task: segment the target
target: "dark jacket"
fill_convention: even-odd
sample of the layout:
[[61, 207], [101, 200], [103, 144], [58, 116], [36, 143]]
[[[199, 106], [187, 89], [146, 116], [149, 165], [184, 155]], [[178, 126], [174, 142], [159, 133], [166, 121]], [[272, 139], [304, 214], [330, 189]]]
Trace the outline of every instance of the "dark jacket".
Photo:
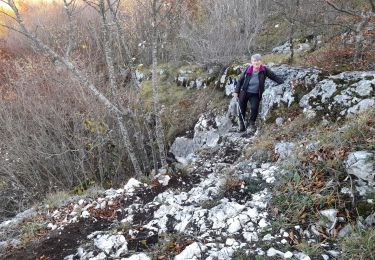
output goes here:
[[[284, 81], [274, 73], [268, 68], [262, 65], [260, 66], [258, 75], [259, 79], [259, 96], [261, 100], [265, 87], [265, 82], [266, 78], [269, 78], [279, 84], [282, 84]], [[248, 66], [245, 71], [237, 82], [236, 87], [234, 92], [236, 93], [240, 93], [240, 91], [246, 91], [246, 89], [249, 83], [253, 70], [253, 66]]]

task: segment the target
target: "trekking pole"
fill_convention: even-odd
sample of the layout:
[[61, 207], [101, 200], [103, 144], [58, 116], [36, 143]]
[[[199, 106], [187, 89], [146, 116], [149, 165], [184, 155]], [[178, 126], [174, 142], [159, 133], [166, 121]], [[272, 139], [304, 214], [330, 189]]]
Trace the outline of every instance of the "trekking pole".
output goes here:
[[237, 102], [238, 112], [240, 115], [239, 120], [243, 119], [242, 120], [243, 123], [245, 128], [245, 131], [247, 127], [246, 126], [244, 118], [242, 112], [240, 105], [239, 99], [237, 96], [236, 100]]

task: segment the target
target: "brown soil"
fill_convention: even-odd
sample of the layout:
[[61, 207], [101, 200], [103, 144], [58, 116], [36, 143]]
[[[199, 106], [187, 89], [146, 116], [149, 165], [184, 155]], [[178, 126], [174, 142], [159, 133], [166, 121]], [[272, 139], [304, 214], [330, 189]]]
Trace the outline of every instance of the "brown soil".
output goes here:
[[[76, 253], [78, 247], [88, 241], [87, 236], [95, 231], [105, 231], [111, 229], [111, 225], [114, 220], [113, 214], [98, 214], [98, 212], [92, 212], [92, 215], [97, 217], [98, 221], [91, 219], [85, 220], [65, 226], [63, 230], [54, 231], [49, 233], [48, 236], [28, 244], [21, 248], [14, 248], [9, 250], [7, 255], [0, 255], [0, 259], [24, 260], [33, 259], [43, 260], [62, 259], [68, 255]], [[189, 189], [196, 183], [200, 181], [199, 176], [193, 175], [173, 174], [167, 186], [163, 186], [157, 183], [150, 187], [138, 190], [133, 196], [120, 199], [119, 205], [122, 209], [132, 205], [137, 199], [137, 203], [146, 204], [150, 202], [159, 194], [163, 192], [168, 188], [185, 190]], [[142, 225], [146, 223], [152, 219], [153, 213], [158, 208], [156, 207], [147, 212], [147, 214], [136, 214], [132, 226], [140, 231], [135, 239], [128, 238], [129, 249], [136, 251], [145, 251], [150, 246], [158, 242], [158, 235], [154, 235], [149, 237], [147, 235], [148, 230], [142, 230]], [[117, 212], [117, 219], [120, 220], [125, 216], [121, 212]]]
[[99, 220], [95, 222], [92, 220], [80, 220], [82, 221], [67, 226], [62, 230], [51, 233], [50, 236], [39, 241], [28, 245], [24, 248], [0, 258], [1, 259], [23, 260], [34, 259], [46, 260], [59, 259], [63, 259], [65, 256], [76, 253], [77, 247], [86, 241], [88, 241], [87, 236], [93, 232], [99, 230], [105, 230], [110, 226], [110, 222], [106, 220]]

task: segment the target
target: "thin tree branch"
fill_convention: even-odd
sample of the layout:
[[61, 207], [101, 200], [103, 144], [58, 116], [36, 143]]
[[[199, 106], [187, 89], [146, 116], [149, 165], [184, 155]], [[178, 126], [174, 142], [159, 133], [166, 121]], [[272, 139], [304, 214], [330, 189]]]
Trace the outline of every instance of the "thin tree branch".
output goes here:
[[87, 4], [89, 6], [96, 10], [98, 13], [100, 9], [99, 7], [99, 4], [98, 4], [93, 1], [87, 0], [83, 0], [83, 2]]
[[16, 21], [16, 18], [7, 13], [3, 11], [0, 11], [0, 14], [2, 14]]
[[325, 0], [326, 3], [333, 8], [338, 11], [341, 12], [348, 14], [352, 16], [358, 16], [360, 15], [356, 13], [345, 9], [340, 8], [332, 2], [330, 1], [332, 0]]
[[73, 3], [74, 5], [75, 0], [71, 0], [69, 3], [67, 0], [63, 0], [64, 4], [64, 8], [67, 16], [68, 18], [69, 27], [68, 32], [68, 42], [65, 54], [65, 58], [68, 59], [72, 48], [73, 43], [73, 39], [72, 35], [74, 27], [73, 26], [73, 16], [72, 18], [73, 9], [70, 9], [70, 7]]
[[19, 33], [22, 35], [23, 35], [29, 39], [31, 39], [29, 36], [22, 31], [16, 29], [10, 26], [0, 23], [0, 26], [8, 29], [9, 30]]

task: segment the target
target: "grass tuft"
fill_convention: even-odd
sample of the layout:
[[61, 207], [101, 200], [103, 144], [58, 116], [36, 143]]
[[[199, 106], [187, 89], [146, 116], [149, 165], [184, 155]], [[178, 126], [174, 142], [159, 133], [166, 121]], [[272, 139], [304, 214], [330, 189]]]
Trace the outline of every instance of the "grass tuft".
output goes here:
[[44, 199], [44, 204], [48, 205], [49, 208], [58, 208], [65, 204], [67, 201], [71, 196], [72, 195], [67, 192], [63, 191], [57, 191], [59, 192], [51, 193], [47, 194], [45, 200]]
[[44, 219], [39, 215], [36, 216], [26, 220], [22, 223], [21, 228], [21, 240], [23, 244], [26, 244], [31, 241], [35, 241], [36, 238], [41, 237], [41, 236], [45, 230], [46, 224]]
[[341, 246], [342, 250], [342, 254], [343, 258], [347, 259], [370, 260], [375, 260], [375, 228], [368, 228], [370, 229], [360, 231], [358, 230], [352, 233], [348, 236], [339, 241], [339, 245]]

